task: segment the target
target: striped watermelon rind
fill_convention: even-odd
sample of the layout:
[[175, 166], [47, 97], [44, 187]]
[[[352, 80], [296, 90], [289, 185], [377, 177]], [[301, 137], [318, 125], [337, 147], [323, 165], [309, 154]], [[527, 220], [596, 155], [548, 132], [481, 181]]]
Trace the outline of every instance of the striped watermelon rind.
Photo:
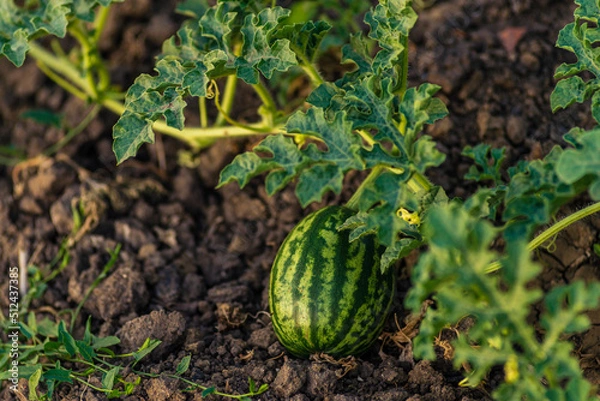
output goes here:
[[315, 353], [325, 353], [335, 357], [357, 355], [365, 351], [379, 336], [391, 306], [395, 291], [395, 273], [393, 268], [382, 274], [380, 267], [381, 249], [374, 235], [364, 236], [349, 243], [349, 230], [336, 230], [346, 219], [354, 214], [350, 209], [338, 206], [329, 206], [307, 216], [290, 232], [280, 248], [273, 265], [270, 281], [269, 302], [274, 330], [281, 343], [295, 356], [306, 358]]

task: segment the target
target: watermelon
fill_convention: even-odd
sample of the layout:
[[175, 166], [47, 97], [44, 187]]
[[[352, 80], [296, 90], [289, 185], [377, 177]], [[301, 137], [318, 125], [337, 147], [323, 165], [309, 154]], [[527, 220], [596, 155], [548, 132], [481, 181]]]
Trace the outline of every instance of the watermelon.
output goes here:
[[336, 357], [360, 354], [366, 350], [379, 336], [391, 306], [395, 290], [395, 271], [391, 268], [382, 274], [380, 267], [382, 248], [374, 235], [364, 236], [354, 241], [349, 241], [349, 230], [338, 231], [338, 227], [354, 214], [353, 210], [338, 206], [329, 206], [307, 216], [289, 233], [279, 250], [272, 268], [270, 280], [269, 302], [274, 330], [279, 340], [293, 355], [305, 358], [317, 353], [323, 353]]

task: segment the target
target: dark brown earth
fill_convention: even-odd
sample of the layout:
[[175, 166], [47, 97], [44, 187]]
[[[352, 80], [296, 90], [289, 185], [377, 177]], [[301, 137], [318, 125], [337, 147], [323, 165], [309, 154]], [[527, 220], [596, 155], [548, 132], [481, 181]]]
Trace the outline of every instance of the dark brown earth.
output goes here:
[[[81, 337], [87, 316], [92, 316], [92, 331], [100, 336], [118, 335], [123, 353], [137, 349], [148, 336], [164, 341], [139, 368], [149, 372], [173, 372], [179, 361], [191, 353], [192, 361], [185, 378], [229, 392], [246, 393], [248, 377], [271, 388], [257, 400], [319, 400], [342, 401], [369, 400], [454, 401], [485, 400], [501, 378], [501, 368], [476, 390], [458, 386], [464, 372], [452, 370], [441, 340], [439, 361], [414, 361], [410, 346], [398, 332], [394, 317], [409, 335], [401, 299], [410, 285], [409, 272], [419, 254], [414, 254], [402, 262], [395, 307], [381, 340], [347, 370], [334, 362], [300, 360], [288, 355], [275, 338], [267, 312], [267, 287], [270, 266], [279, 244], [297, 221], [320, 204], [303, 211], [290, 188], [269, 199], [259, 178], [242, 191], [233, 184], [215, 191], [219, 170], [249, 144], [222, 140], [201, 155], [198, 167], [183, 167], [177, 163], [177, 153], [184, 145], [165, 137], [160, 145], [144, 147], [137, 158], [117, 167], [111, 149], [111, 128], [117, 118], [104, 110], [98, 118], [55, 157], [34, 159], [17, 167], [0, 167], [0, 266], [17, 265], [19, 249], [27, 253], [31, 264], [46, 266], [56, 255], [62, 240], [70, 234], [72, 258], [65, 271], [52, 281], [42, 299], [34, 302], [34, 311], [46, 306], [58, 311], [75, 307], [109, 258], [107, 250], [123, 244], [117, 264], [85, 304], [74, 334]], [[553, 46], [560, 28], [572, 19], [573, 3], [568, 0], [440, 0], [420, 13], [420, 19], [411, 36], [411, 84], [430, 81], [442, 86], [440, 97], [449, 105], [450, 117], [427, 129], [449, 158], [430, 177], [452, 196], [468, 196], [476, 187], [461, 180], [469, 165], [460, 154], [463, 147], [483, 142], [508, 148], [508, 162], [543, 157], [571, 126], [591, 124], [584, 106], [552, 114], [549, 105], [554, 69], [569, 56]], [[3, 59], [0, 63], [0, 145], [13, 145], [34, 157], [61, 138], [64, 132], [19, 119], [20, 113], [31, 108], [47, 108], [64, 113], [72, 125], [77, 123], [88, 106], [54, 86], [30, 61], [18, 70]], [[129, 0], [115, 7], [102, 48], [111, 64], [113, 79], [125, 87], [141, 72], [149, 72], [161, 42], [175, 31], [181, 20], [173, 14], [172, 1]], [[539, 251], [540, 258], [547, 267], [537, 283], [545, 289], [576, 279], [600, 279], [600, 262], [591, 247], [599, 241], [600, 219], [597, 215], [568, 229], [558, 237], [550, 250]], [[600, 384], [600, 310], [590, 313], [593, 329], [572, 339], [586, 374], [595, 384]], [[200, 392], [183, 393], [184, 384], [162, 377], [145, 380], [128, 400], [200, 400]], [[105, 396], [76, 385], [59, 387], [56, 400], [105, 400]], [[82, 203], [86, 218], [81, 230], [73, 236], [72, 204]], [[251, 117], [252, 96], [236, 99], [236, 115]], [[6, 309], [6, 284], [1, 284], [0, 306]], [[327, 203], [340, 203], [349, 195], [329, 196]], [[588, 201], [582, 198], [570, 207], [575, 210]], [[0, 399], [11, 399], [5, 388]]]

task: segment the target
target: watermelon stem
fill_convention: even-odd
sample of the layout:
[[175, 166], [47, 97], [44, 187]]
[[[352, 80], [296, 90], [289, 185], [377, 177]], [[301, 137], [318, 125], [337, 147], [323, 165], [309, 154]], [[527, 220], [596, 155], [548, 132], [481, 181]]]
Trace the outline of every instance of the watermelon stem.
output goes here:
[[[398, 169], [383, 165], [376, 165], [370, 172], [345, 205], [348, 208], [355, 211], [359, 211], [360, 209], [359, 205], [361, 197], [366, 188], [370, 187], [373, 182], [377, 179], [377, 177], [387, 170], [398, 173], [402, 173], [402, 171], [399, 172]], [[426, 176], [419, 172], [413, 172], [410, 177], [406, 182], [408, 188], [415, 193], [419, 193], [425, 191], [429, 191], [433, 186]]]
[[[539, 234], [528, 243], [527, 248], [530, 253], [554, 237], [560, 232], [572, 224], [581, 220], [595, 213], [600, 212], [600, 202], [593, 203], [585, 208], [578, 211], [557, 222]], [[498, 270], [502, 267], [501, 263], [498, 261], [489, 265], [486, 269], [486, 273], [492, 273]]]
[[348, 201], [345, 206], [350, 209], [354, 211], [359, 211], [359, 202], [363, 192], [384, 170], [386, 168], [382, 165], [378, 165], [373, 168], [365, 179], [357, 189], [352, 196]]

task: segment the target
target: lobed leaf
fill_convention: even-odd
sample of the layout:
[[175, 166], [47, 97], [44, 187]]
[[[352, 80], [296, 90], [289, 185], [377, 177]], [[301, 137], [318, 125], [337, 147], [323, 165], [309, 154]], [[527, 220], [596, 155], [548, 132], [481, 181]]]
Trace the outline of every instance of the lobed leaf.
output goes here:
[[107, 6], [114, 2], [119, 2], [124, 0], [38, 0], [33, 7], [28, 3], [24, 6], [17, 5], [14, 0], [5, 0], [0, 2], [0, 56], [4, 56], [18, 67], [23, 64], [29, 47], [29, 41], [42, 35], [53, 35], [61, 38], [65, 36], [69, 22], [75, 19], [80, 19], [86, 21], [92, 21], [94, 17], [94, 9], [99, 6]]
[[502, 216], [507, 225], [504, 235], [508, 238], [529, 237], [537, 227], [547, 223], [563, 204], [572, 198], [579, 191], [574, 186], [561, 180], [556, 171], [557, 163], [560, 159], [563, 152], [561, 148], [557, 146], [542, 160], [536, 160], [522, 164], [516, 168], [510, 169], [511, 177], [510, 181], [505, 188], [505, 209]]
[[369, 37], [378, 41], [380, 48], [373, 61], [373, 71], [378, 74], [383, 70], [391, 68], [399, 62], [400, 57], [404, 50], [403, 37], [407, 37], [411, 28], [413, 27], [417, 19], [417, 14], [412, 8], [410, 0], [380, 0], [377, 6], [365, 16], [365, 21], [371, 28]]
[[[323, 195], [330, 190], [338, 194], [341, 190], [344, 173], [352, 169], [363, 169], [364, 165], [359, 155], [360, 139], [352, 133], [351, 126], [346, 120], [344, 113], [338, 113], [332, 121], [326, 119], [323, 110], [311, 107], [306, 113], [298, 112], [289, 119], [286, 130], [291, 133], [300, 133], [316, 139], [328, 148], [322, 151], [314, 142], [301, 150], [291, 138], [280, 135], [270, 135], [251, 152], [238, 155], [231, 164], [225, 167], [221, 173], [219, 186], [235, 180], [242, 186], [246, 185], [252, 177], [269, 171], [265, 182], [267, 193], [271, 195], [282, 188], [294, 179], [298, 179], [296, 193], [302, 205], [305, 206], [312, 202], [321, 200]], [[256, 153], [268, 153], [268, 156], [260, 156]]]
[[[558, 82], [555, 89], [551, 95], [551, 105], [553, 112], [577, 102], [580, 103], [592, 97], [591, 108], [592, 114], [596, 121], [600, 123], [600, 97], [597, 93], [600, 88], [600, 66], [597, 61], [600, 57], [600, 49], [597, 45], [600, 41], [600, 29], [598, 25], [598, 17], [600, 10], [598, 3], [594, 0], [579, 0], [575, 2], [578, 6], [574, 12], [575, 22], [568, 24], [560, 31], [557, 41], [556, 46], [574, 53], [578, 60], [573, 63], [564, 63], [557, 68], [554, 78], [565, 78]], [[590, 71], [594, 77], [585, 82], [578, 74], [584, 71]]]
[[[365, 234], [376, 233], [380, 242], [385, 248], [381, 261], [382, 272], [388, 269], [395, 262], [423, 244], [423, 239], [419, 227], [422, 221], [428, 219], [428, 210], [435, 205], [447, 204], [448, 198], [440, 187], [434, 186], [430, 191], [417, 194], [410, 190], [406, 181], [409, 176], [394, 173], [388, 170], [377, 176], [371, 185], [365, 186], [357, 202], [358, 213], [346, 221], [342, 227], [352, 229], [349, 240], [354, 240]], [[414, 217], [415, 221], [405, 217], [403, 212]]]
[[358, 200], [357, 210], [364, 212], [360, 215], [360, 224], [355, 224], [355, 230], [360, 230], [351, 234], [352, 238], [371, 231], [377, 233], [381, 244], [387, 247], [396, 247], [395, 243], [400, 239], [398, 234], [402, 232], [418, 236], [417, 230], [397, 214], [398, 209], [403, 208], [412, 211], [419, 211], [419, 201], [413, 192], [408, 189], [405, 176], [387, 171], [378, 176], [371, 185], [366, 187]]
[[152, 123], [162, 118], [171, 127], [182, 129], [184, 124], [183, 110], [186, 106], [185, 96], [205, 97], [214, 95], [208, 92], [207, 87], [211, 80], [234, 74], [248, 84], [258, 84], [261, 75], [270, 80], [275, 72], [283, 72], [299, 64], [293, 46], [299, 53], [299, 57], [313, 57], [316, 48], [328, 28], [326, 24], [306, 24], [297, 27], [285, 25], [284, 21], [290, 11], [279, 7], [267, 8], [255, 13], [252, 2], [238, 1], [222, 1], [211, 7], [204, 2], [196, 4], [189, 2], [179, 7], [179, 11], [191, 17], [174, 36], [164, 43], [163, 52], [155, 66], [156, 75], [142, 74], [126, 94], [125, 105], [126, 109], [113, 129], [114, 150], [118, 163], [134, 155], [143, 143], [153, 143]]
[[448, 111], [444, 103], [438, 98], [432, 96], [440, 90], [440, 86], [428, 83], [424, 83], [417, 88], [410, 88], [405, 92], [400, 105], [399, 110], [406, 122], [405, 135], [404, 133], [406, 143], [413, 143], [417, 134], [421, 132], [425, 124], [431, 124], [447, 115]]
[[290, 41], [286, 39], [277, 39], [271, 41], [280, 20], [289, 15], [289, 10], [278, 7], [265, 9], [254, 15], [247, 15], [241, 28], [241, 33], [244, 38], [241, 55], [237, 57], [234, 64], [237, 69], [237, 75], [248, 84], [257, 84], [259, 80], [259, 71], [269, 80], [275, 71], [285, 71], [297, 64], [296, 55], [290, 48]]
[[573, 149], [568, 149], [563, 152], [558, 160], [556, 167], [556, 173], [561, 180], [568, 184], [573, 184], [585, 177], [589, 177], [591, 181], [589, 185], [590, 196], [595, 200], [600, 200], [600, 127], [593, 130], [582, 133], [575, 138], [577, 147]]
[[492, 146], [483, 143], [474, 147], [466, 146], [461, 155], [471, 158], [476, 163], [470, 167], [468, 172], [464, 179], [478, 181], [490, 180], [497, 185], [502, 183], [501, 171], [501, 167], [506, 155], [505, 156], [506, 150], [503, 148], [499, 149], [490, 147]]
[[319, 50], [320, 45], [324, 38], [331, 28], [330, 24], [324, 21], [308, 21], [301, 24], [285, 25], [273, 35], [273, 39], [285, 39], [289, 40], [291, 48], [302, 62], [302, 64], [306, 64], [314, 62]]
[[[570, 343], [563, 339], [565, 334], [579, 332], [587, 328], [589, 323], [582, 313], [597, 306], [600, 300], [600, 285], [576, 283], [556, 288], [544, 297], [542, 290], [530, 287], [530, 283], [539, 273], [542, 267], [531, 261], [524, 237], [508, 240], [505, 258], [491, 250], [492, 242], [500, 231], [487, 222], [471, 215], [468, 209], [456, 202], [430, 211], [423, 230], [428, 239], [429, 249], [422, 255], [412, 274], [413, 285], [405, 302], [415, 312], [419, 311], [423, 302], [433, 296], [437, 307], [428, 309], [414, 343], [414, 355], [434, 359], [435, 353], [432, 345], [442, 329], [456, 325], [468, 315], [474, 321], [473, 325], [453, 342], [455, 367], [467, 364], [473, 369], [469, 375], [469, 385], [477, 385], [494, 366], [503, 365], [506, 374], [505, 381], [494, 392], [494, 399], [505, 401], [517, 399], [540, 400], [554, 399], [587, 401], [595, 399], [589, 391], [591, 386], [583, 377]], [[527, 321], [531, 311], [542, 297], [547, 309], [541, 320], [546, 331], [540, 336]], [[491, 262], [499, 259], [503, 268], [491, 276], [486, 271]]]

